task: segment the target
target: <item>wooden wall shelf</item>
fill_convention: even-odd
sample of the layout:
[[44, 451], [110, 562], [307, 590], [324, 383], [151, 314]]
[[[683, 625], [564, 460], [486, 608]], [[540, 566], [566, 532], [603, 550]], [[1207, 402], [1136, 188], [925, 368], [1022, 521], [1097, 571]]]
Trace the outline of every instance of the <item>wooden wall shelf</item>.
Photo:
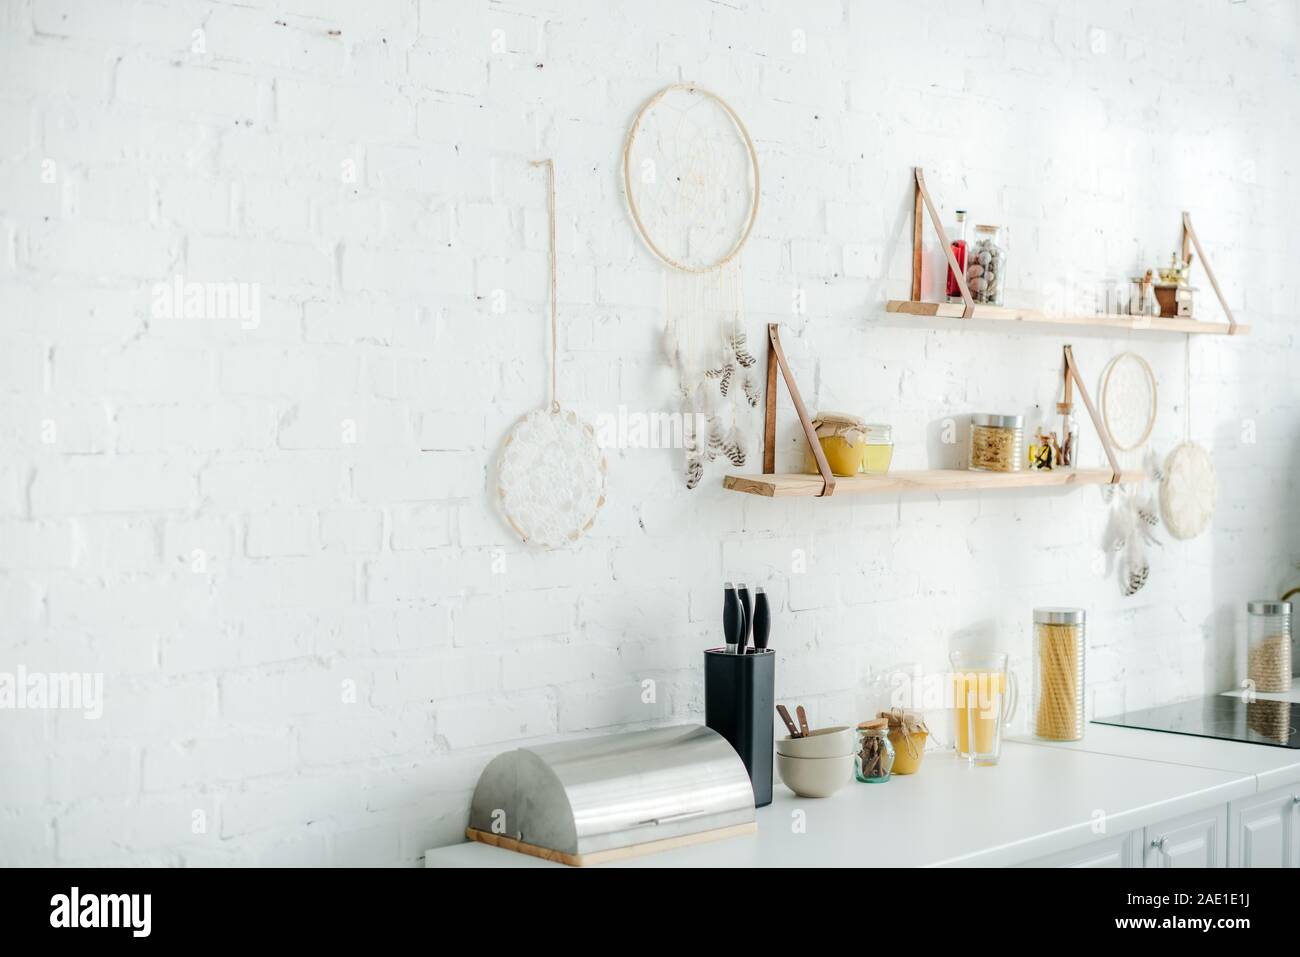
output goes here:
[[[1034, 310], [976, 304], [966, 282], [965, 270], [958, 264], [936, 207], [926, 185], [923, 169], [916, 167], [914, 177], [911, 281], [910, 300], [890, 300], [885, 307], [888, 312], [912, 316], [994, 320], [1132, 330], [1230, 335], [1247, 334], [1249, 327], [1237, 322], [1199, 241], [1188, 212], [1182, 212], [1182, 259], [1185, 267], [1191, 267], [1193, 246], [1226, 317], [1226, 323], [1201, 322], [1189, 317], [1151, 317], [1120, 315], [1053, 315]], [[927, 210], [946, 259], [950, 278], [955, 278], [961, 297], [958, 303], [931, 303], [922, 300], [923, 242], [923, 220]]]
[[[884, 494], [906, 492], [942, 492], [1013, 488], [1045, 488], [1112, 484], [1113, 472], [1108, 468], [1098, 468], [1006, 473], [950, 469], [891, 472], [885, 475], [859, 475], [851, 477], [836, 477], [835, 495]], [[729, 475], [724, 478], [724, 489], [768, 497], [815, 497], [823, 494], [824, 481], [820, 474], [784, 474]], [[1141, 481], [1146, 477], [1142, 470], [1120, 472], [1119, 481], [1125, 483]]]
[[[1150, 331], [1176, 333], [1223, 335], [1247, 335], [1250, 330], [1250, 325], [1199, 321], [1191, 318], [1170, 318], [1123, 315], [1056, 315], [1036, 310], [974, 304], [969, 319], [1080, 327], [1099, 327], [1120, 330]], [[962, 319], [965, 311], [964, 303], [939, 303], [910, 300], [891, 300], [886, 303], [886, 312], [912, 317], [929, 317]]]

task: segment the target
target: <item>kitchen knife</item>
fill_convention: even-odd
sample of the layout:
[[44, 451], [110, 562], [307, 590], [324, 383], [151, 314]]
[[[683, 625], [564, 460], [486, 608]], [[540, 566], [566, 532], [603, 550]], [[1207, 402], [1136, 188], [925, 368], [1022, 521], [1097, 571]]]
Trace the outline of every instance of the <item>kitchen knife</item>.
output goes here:
[[742, 613], [741, 629], [737, 652], [744, 655], [747, 651], [752, 621], [753, 610], [749, 591], [746, 584], [742, 583], [737, 586], [737, 595]]
[[741, 631], [741, 608], [736, 591], [731, 582], [725, 582], [724, 590], [723, 627], [727, 653], [735, 654]]
[[769, 605], [763, 587], [756, 587], [754, 598], [753, 619], [753, 643], [756, 651], [762, 651], [767, 648], [769, 639], [771, 622]]

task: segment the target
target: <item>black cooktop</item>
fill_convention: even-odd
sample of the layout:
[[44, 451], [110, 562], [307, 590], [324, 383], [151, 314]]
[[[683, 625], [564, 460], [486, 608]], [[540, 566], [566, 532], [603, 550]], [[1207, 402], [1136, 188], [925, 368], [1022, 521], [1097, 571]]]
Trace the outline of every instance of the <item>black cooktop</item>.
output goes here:
[[1300, 750], [1300, 704], [1282, 701], [1256, 700], [1248, 703], [1238, 697], [1215, 695], [1158, 707], [1128, 712], [1110, 717], [1093, 719], [1093, 723], [1236, 741]]

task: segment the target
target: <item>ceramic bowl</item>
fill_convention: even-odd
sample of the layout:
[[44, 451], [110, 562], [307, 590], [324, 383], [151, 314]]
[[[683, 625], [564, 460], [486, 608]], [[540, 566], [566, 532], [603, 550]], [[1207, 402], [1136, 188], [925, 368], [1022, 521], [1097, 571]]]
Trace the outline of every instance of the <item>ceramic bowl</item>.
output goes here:
[[811, 731], [808, 736], [797, 738], [787, 736], [775, 742], [777, 754], [800, 758], [822, 758], [841, 757], [846, 754], [852, 754], [855, 749], [855, 730], [848, 726], [835, 726]]
[[854, 760], [852, 753], [842, 756], [823, 758], [801, 758], [778, 754], [776, 758], [778, 771], [783, 783], [799, 796], [810, 798], [830, 797], [853, 778]]

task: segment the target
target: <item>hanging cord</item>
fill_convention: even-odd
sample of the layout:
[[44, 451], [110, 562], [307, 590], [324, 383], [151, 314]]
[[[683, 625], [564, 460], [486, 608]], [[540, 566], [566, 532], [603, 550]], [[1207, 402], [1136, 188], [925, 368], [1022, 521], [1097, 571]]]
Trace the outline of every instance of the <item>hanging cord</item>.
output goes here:
[[1190, 373], [1191, 351], [1191, 335], [1184, 335], [1185, 344], [1184, 395], [1185, 431], [1184, 442], [1191, 442], [1191, 412], [1190, 408], [1191, 398], [1191, 377]]
[[550, 293], [550, 367], [549, 408], [553, 412], [558, 412], [560, 408], [557, 399], [557, 273], [556, 250], [556, 210], [555, 169], [553, 159], [531, 161], [532, 166], [543, 166], [547, 167], [548, 183], [548, 194]]

